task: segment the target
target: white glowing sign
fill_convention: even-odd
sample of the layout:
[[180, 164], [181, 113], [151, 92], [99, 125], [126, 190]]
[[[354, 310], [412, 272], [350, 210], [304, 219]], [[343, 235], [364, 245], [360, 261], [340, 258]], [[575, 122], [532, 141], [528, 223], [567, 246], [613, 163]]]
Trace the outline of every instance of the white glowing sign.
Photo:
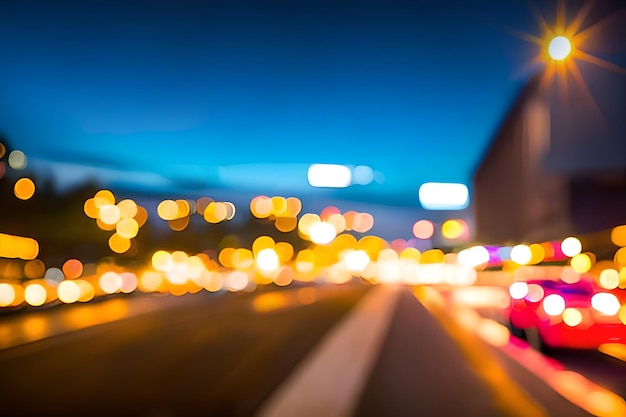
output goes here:
[[419, 189], [419, 198], [421, 206], [428, 210], [457, 210], [466, 208], [469, 203], [469, 192], [466, 185], [458, 183], [441, 183], [432, 182], [422, 184]]
[[326, 164], [314, 164], [309, 167], [308, 174], [308, 181], [311, 186], [316, 187], [344, 188], [350, 186], [352, 182], [352, 174], [350, 168], [344, 165]]

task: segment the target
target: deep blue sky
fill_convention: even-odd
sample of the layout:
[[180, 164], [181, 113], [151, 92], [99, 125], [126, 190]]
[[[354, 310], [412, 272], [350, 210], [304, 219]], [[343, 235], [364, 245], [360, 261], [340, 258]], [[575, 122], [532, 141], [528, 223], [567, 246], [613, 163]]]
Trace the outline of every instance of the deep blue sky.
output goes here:
[[253, 183], [268, 195], [295, 195], [306, 191], [306, 167], [311, 163], [366, 165], [381, 174], [384, 182], [355, 186], [332, 195], [409, 206], [418, 204], [417, 188], [426, 181], [455, 181], [470, 185], [472, 172], [519, 89], [530, 74], [526, 67], [539, 48], [515, 35], [507, 27], [539, 36], [540, 28], [532, 13], [533, 4], [550, 20], [555, 8], [554, 1], [396, 1], [293, 0], [275, 1], [39, 1], [0, 1], [0, 130], [13, 146], [26, 152], [33, 168], [39, 164], [76, 178], [88, 175], [83, 166], [95, 167], [115, 184], [140, 183], [142, 187], [194, 191], [221, 185], [244, 188]]

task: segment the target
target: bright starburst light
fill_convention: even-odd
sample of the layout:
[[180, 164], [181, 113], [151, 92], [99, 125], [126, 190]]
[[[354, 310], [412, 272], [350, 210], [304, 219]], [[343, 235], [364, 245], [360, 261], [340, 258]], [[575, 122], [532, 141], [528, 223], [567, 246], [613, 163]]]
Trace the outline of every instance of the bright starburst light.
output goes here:
[[594, 5], [594, 1], [587, 0], [568, 23], [565, 0], [557, 0], [555, 22], [551, 26], [537, 8], [532, 9], [542, 34], [537, 36], [523, 32], [517, 32], [517, 35], [523, 39], [539, 46], [540, 51], [530, 65], [541, 64], [545, 65], [545, 70], [542, 75], [541, 85], [543, 89], [551, 85], [556, 77], [563, 87], [565, 94], [572, 79], [590, 102], [595, 105], [595, 102], [576, 61], [584, 61], [614, 72], [626, 74], [626, 69], [593, 55], [590, 51], [601, 42], [599, 38], [603, 31], [615, 16], [611, 15], [593, 23], [587, 21]]
[[564, 36], [555, 36], [550, 42], [548, 51], [552, 59], [558, 60], [562, 60], [566, 58], [570, 54], [571, 50], [571, 44], [568, 38]]

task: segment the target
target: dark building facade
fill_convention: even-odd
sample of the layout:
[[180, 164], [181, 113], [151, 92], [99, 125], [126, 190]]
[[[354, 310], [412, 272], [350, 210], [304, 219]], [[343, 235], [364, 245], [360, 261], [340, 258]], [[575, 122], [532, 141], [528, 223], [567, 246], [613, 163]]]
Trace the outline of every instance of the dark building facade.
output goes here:
[[583, 63], [577, 66], [583, 77], [578, 81], [569, 74], [568, 84], [559, 79], [560, 73], [548, 79], [545, 73], [538, 74], [530, 79], [520, 92], [497, 131], [489, 148], [474, 173], [472, 195], [475, 220], [475, 240], [485, 244], [504, 244], [553, 240], [568, 236], [596, 233], [626, 222], [626, 74]]

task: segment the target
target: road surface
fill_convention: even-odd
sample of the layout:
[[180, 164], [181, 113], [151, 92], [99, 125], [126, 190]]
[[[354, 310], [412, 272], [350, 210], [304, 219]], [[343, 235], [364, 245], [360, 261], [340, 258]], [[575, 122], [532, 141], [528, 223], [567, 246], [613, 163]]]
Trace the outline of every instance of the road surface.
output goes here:
[[7, 416], [251, 416], [267, 417], [288, 416], [524, 416], [591, 416], [530, 369], [514, 359], [506, 349], [489, 344], [447, 315], [445, 306], [416, 289], [402, 286], [377, 286], [354, 284], [297, 288], [268, 288], [251, 293], [226, 293], [219, 295], [203, 292], [180, 297], [122, 296], [87, 305], [60, 306], [43, 312], [23, 313], [0, 317], [0, 332], [4, 344], [0, 350], [0, 415]]

